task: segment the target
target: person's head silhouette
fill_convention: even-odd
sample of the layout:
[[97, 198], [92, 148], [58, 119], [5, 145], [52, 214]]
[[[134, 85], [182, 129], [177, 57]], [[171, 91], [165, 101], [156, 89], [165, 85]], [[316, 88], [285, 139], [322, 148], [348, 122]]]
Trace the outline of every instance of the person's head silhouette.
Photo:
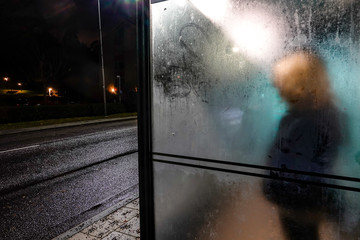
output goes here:
[[274, 84], [278, 90], [282, 98], [288, 103], [290, 108], [299, 110], [314, 109], [324, 106], [332, 101], [327, 73], [324, 64], [319, 56], [309, 51], [301, 50], [292, 53], [280, 59], [276, 64], [273, 71], [274, 77]]

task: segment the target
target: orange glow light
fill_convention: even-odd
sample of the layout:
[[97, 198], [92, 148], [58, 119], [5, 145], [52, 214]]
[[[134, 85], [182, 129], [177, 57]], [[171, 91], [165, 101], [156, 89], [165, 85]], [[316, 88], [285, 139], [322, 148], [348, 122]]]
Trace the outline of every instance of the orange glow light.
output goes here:
[[112, 85], [108, 86], [108, 91], [112, 93], [112, 94], [116, 94], [117, 90], [118, 89], [113, 86], [115, 85]]

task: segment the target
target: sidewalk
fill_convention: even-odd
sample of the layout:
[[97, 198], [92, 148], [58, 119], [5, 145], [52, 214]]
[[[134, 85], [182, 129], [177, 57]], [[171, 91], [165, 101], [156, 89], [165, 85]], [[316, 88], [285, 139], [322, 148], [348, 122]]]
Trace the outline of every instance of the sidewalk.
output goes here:
[[119, 208], [115, 206], [101, 213], [89, 220], [77, 226], [63, 234], [53, 239], [54, 240], [140, 240], [139, 198], [136, 198], [126, 205]]

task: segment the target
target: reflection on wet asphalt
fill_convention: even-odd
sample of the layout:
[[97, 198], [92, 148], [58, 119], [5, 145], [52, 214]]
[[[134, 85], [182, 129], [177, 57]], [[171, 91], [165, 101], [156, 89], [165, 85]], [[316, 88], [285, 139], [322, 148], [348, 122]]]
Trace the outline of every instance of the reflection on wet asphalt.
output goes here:
[[[91, 127], [79, 138], [74, 133], [84, 133], [84, 128], [79, 131], [73, 131], [66, 136], [66, 129], [61, 135], [61, 140], [57, 137], [49, 138], [47, 143], [42, 142], [39, 147], [28, 148], [1, 154], [0, 180], [2, 193], [0, 197], [0, 214], [2, 218], [0, 225], [0, 239], [27, 239], [31, 240], [42, 239], [50, 239], [81, 223], [125, 198], [138, 196], [138, 183], [136, 122], [124, 124], [113, 124]], [[37, 184], [25, 185], [35, 180]], [[34, 138], [35, 144], [37, 139], [36, 132]], [[47, 132], [45, 136], [51, 136]]]

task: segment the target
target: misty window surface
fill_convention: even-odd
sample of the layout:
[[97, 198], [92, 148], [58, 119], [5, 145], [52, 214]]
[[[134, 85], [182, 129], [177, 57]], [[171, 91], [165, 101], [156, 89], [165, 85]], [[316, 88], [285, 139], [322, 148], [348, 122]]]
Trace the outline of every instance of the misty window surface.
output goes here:
[[359, 51], [357, 33], [359, 28], [357, 19], [359, 10], [358, 2], [350, 1], [307, 1], [290, 3], [283, 1], [210, 1], [208, 4], [201, 0], [195, 1], [169, 1], [152, 4], [152, 33], [153, 65], [154, 151], [193, 156], [237, 162], [260, 164], [266, 164], [266, 157], [278, 130], [281, 119], [290, 109], [287, 101], [281, 95], [274, 83], [274, 70], [279, 60], [292, 53], [304, 49], [317, 54], [323, 63], [328, 86], [326, 91], [331, 92], [331, 100], [338, 112], [335, 116], [339, 119], [339, 129], [343, 140], [339, 143], [334, 168], [328, 174], [356, 176], [359, 169], [357, 140], [359, 131], [357, 122], [359, 117], [356, 110], [358, 82], [357, 75]]
[[[360, 164], [358, 143], [360, 138], [358, 102], [359, 98], [359, 22], [360, 4], [356, 1], [265, 1], [259, 0], [237, 1], [172, 0], [151, 4], [152, 82], [153, 86], [152, 99], [153, 149], [155, 160], [163, 163], [155, 163], [155, 197], [159, 202], [155, 207], [157, 237], [162, 240], [171, 237], [194, 239], [219, 239], [223, 236], [242, 236], [243, 232], [230, 222], [227, 229], [202, 226], [221, 226], [232, 217], [222, 207], [235, 205], [242, 201], [239, 196], [247, 196], [255, 202], [263, 201], [261, 205], [247, 209], [252, 213], [237, 212], [236, 219], [244, 222], [244, 232], [260, 228], [252, 218], [259, 217], [256, 209], [269, 210], [263, 220], [272, 226], [266, 231], [270, 239], [288, 239], [292, 236], [300, 236], [298, 229], [311, 239], [352, 239], [358, 237], [359, 208], [358, 197]], [[233, 186], [228, 179], [230, 171], [238, 171], [236, 183], [248, 178], [242, 175], [253, 175], [251, 188], [242, 184], [228, 191], [225, 185]], [[244, 237], [264, 238], [260, 230]], [[209, 171], [202, 169], [217, 168], [216, 173], [202, 173]], [[189, 233], [186, 237], [181, 234], [180, 228]], [[184, 191], [184, 197], [179, 197], [179, 191]], [[189, 223], [188, 218], [193, 217], [193, 225]], [[214, 218], [214, 222], [210, 223], [205, 220]], [[217, 190], [217, 181], [222, 182]], [[194, 217], [193, 212], [202, 213]]]
[[[160, 163], [155, 163], [154, 167], [155, 213], [155, 219], [156, 239], [201, 239], [222, 240], [234, 238], [239, 239], [273, 239], [284, 240], [288, 239], [283, 228], [281, 216], [289, 216], [304, 218], [307, 222], [319, 221], [318, 227], [319, 239], [355, 239], [359, 236], [357, 214], [349, 205], [349, 199], [359, 199], [359, 193], [329, 188], [322, 188], [323, 194], [318, 197], [313, 204], [323, 208], [329, 207], [329, 203], [338, 209], [334, 216], [324, 211], [320, 214], [309, 206], [303, 204], [301, 214], [297, 216], [291, 207], [281, 208], [275, 203], [268, 201], [268, 196], [264, 195], [261, 178], [206, 170]], [[289, 199], [293, 201], [302, 201], [299, 199]]]

